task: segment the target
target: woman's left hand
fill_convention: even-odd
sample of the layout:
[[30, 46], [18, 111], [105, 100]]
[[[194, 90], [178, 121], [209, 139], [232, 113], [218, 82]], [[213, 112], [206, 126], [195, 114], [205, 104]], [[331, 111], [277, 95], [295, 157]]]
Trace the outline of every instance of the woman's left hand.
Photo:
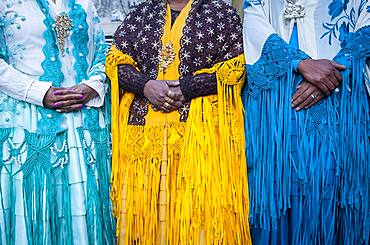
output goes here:
[[307, 109], [311, 107], [317, 103], [323, 98], [325, 97], [325, 94], [318, 88], [305, 80], [303, 80], [301, 84], [298, 87], [296, 92], [293, 97], [292, 102], [292, 106], [298, 111], [302, 109]]
[[85, 84], [79, 84], [69, 88], [64, 88], [57, 91], [54, 93], [57, 95], [77, 94], [82, 95], [82, 96], [80, 100], [70, 100], [58, 101], [57, 103], [59, 108], [58, 109], [59, 112], [69, 112], [81, 109], [88, 101], [96, 96], [98, 96], [98, 93], [93, 89], [87, 85]]

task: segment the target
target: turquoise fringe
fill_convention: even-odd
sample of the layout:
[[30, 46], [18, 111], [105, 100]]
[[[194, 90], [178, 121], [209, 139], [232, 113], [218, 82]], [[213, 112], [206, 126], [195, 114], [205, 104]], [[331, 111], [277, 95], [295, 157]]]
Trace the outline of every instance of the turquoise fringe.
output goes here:
[[[115, 234], [115, 225], [113, 222], [112, 207], [110, 199], [110, 159], [110, 150], [107, 146], [109, 142], [109, 134], [106, 129], [90, 130], [91, 143], [90, 141], [89, 145], [85, 138], [84, 129], [79, 127], [78, 130], [79, 136], [84, 145], [83, 149], [85, 158], [85, 163], [87, 167], [87, 185], [86, 187], [88, 191], [87, 196], [89, 197], [86, 204], [87, 208], [87, 221], [89, 232], [89, 243], [93, 244], [95, 240], [99, 244], [107, 243], [108, 244], [114, 244], [115, 242], [114, 236], [101, 237], [101, 234]], [[96, 230], [103, 230], [103, 233], [97, 232], [93, 232]], [[98, 174], [99, 179], [97, 180], [96, 172]], [[97, 234], [96, 238], [93, 234]]]

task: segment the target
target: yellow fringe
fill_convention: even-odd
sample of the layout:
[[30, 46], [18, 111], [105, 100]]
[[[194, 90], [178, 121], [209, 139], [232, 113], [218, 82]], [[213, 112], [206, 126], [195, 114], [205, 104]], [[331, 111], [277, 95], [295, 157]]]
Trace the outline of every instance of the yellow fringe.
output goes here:
[[[163, 125], [147, 126], [136, 126], [128, 125], [128, 114], [134, 95], [129, 93], [123, 95], [120, 102], [117, 68], [118, 64], [129, 64], [136, 67], [135, 61], [129, 56], [121, 53], [113, 47], [107, 57], [107, 72], [112, 84], [112, 129], [113, 145], [112, 190], [111, 196], [114, 204], [114, 214], [117, 219], [117, 237], [125, 244], [157, 244], [164, 241], [168, 244], [250, 244], [248, 217], [249, 210], [247, 174], [246, 170], [243, 109], [240, 95], [245, 75], [243, 54], [228, 61], [217, 64], [210, 69], [199, 71], [195, 74], [217, 72], [218, 95], [199, 98], [192, 100], [187, 123], [175, 122]], [[164, 147], [167, 151], [163, 152]]]

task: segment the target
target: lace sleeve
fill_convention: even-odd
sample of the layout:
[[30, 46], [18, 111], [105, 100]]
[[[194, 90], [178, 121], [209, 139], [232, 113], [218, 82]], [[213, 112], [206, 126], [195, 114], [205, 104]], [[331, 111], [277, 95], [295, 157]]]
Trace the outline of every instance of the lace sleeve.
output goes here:
[[129, 65], [121, 65], [119, 66], [118, 67], [118, 80], [121, 88], [125, 91], [133, 93], [139, 96], [144, 97], [144, 92], [143, 92], [146, 82], [150, 80], [150, 76], [145, 74], [138, 71], [133, 67]]
[[180, 80], [180, 86], [183, 94], [186, 100], [188, 101], [195, 98], [205, 96], [217, 94], [217, 82], [216, 75], [217, 74], [214, 73], [210, 74], [201, 74], [193, 76], [187, 76], [181, 79]]

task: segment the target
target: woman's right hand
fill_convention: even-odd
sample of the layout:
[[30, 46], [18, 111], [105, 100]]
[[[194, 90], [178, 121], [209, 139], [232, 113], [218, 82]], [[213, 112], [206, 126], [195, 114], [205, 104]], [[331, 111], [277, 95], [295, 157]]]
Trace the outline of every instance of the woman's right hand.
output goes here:
[[63, 112], [70, 112], [74, 111], [79, 110], [82, 108], [83, 104], [83, 100], [84, 98], [82, 94], [60, 94], [59, 91], [64, 89], [62, 88], [50, 87], [43, 99], [43, 103], [44, 107], [51, 109], [59, 110], [63, 105], [64, 104], [60, 102], [63, 101], [72, 101], [74, 102], [71, 106], [67, 107], [69, 108], [63, 107]]
[[168, 97], [168, 95], [170, 91], [170, 87], [180, 86], [178, 81], [149, 80], [145, 85], [144, 88], [144, 95], [152, 104], [153, 108], [155, 108], [160, 111], [168, 113], [178, 109], [183, 103], [181, 100], [174, 100]]
[[347, 68], [340, 64], [333, 61], [323, 59], [317, 60], [311, 59], [307, 59], [299, 62], [298, 70], [305, 80], [318, 88], [327, 96], [329, 96], [333, 90], [334, 90], [339, 86], [342, 81], [342, 77], [339, 71], [343, 71]]

